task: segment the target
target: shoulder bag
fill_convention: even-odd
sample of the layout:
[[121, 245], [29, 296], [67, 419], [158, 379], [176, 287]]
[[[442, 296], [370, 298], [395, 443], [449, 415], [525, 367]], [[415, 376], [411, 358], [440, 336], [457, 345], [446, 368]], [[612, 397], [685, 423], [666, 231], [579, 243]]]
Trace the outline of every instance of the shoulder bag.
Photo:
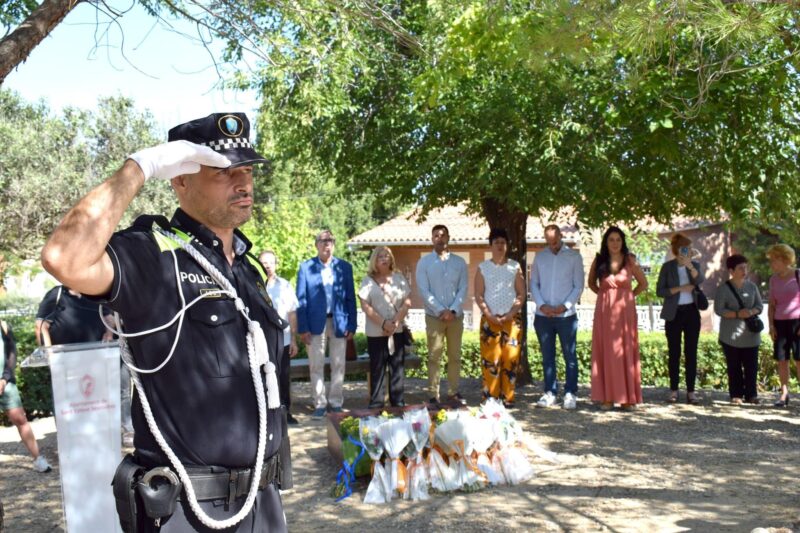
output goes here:
[[[760, 333], [764, 328], [764, 324], [758, 315], [752, 315], [745, 319], [744, 320], [746, 328], [753, 333]], [[735, 296], [740, 307], [740, 310], [746, 308], [741, 298], [735, 288], [729, 280], [726, 283]]]
[[709, 305], [709, 301], [707, 297], [699, 286], [695, 286], [693, 290], [694, 299], [696, 307], [701, 311], [708, 309]]

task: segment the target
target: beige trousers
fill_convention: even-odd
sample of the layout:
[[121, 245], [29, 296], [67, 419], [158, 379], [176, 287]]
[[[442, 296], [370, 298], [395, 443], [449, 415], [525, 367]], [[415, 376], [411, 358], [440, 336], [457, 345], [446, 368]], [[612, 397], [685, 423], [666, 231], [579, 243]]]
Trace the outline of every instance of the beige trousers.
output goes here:
[[[319, 335], [312, 335], [308, 350], [310, 378], [313, 400], [316, 408], [325, 408], [329, 402], [332, 408], [343, 407], [343, 387], [346, 351], [346, 337], [336, 338], [332, 318], [328, 318], [323, 332]], [[326, 400], [326, 395], [324, 379], [325, 353], [326, 343], [329, 349], [331, 379], [329, 393]]]
[[463, 317], [457, 317], [448, 323], [435, 317], [425, 314], [428, 352], [429, 391], [432, 398], [440, 399], [439, 387], [440, 383], [440, 362], [444, 347], [445, 339], [447, 344], [447, 361], [448, 395], [452, 396], [458, 392], [461, 363], [461, 347], [463, 328]]

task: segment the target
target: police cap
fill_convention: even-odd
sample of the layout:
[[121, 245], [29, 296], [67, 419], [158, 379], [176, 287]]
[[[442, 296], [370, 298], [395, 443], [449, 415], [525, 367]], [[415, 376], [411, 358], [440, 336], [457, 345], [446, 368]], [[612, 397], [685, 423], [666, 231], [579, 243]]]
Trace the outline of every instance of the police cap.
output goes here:
[[270, 162], [255, 151], [249, 141], [250, 122], [244, 113], [232, 112], [230, 113], [216, 113], [181, 124], [169, 130], [168, 135], [168, 141], [184, 140], [197, 144], [207, 146], [227, 157], [231, 162], [232, 166], [250, 165]]

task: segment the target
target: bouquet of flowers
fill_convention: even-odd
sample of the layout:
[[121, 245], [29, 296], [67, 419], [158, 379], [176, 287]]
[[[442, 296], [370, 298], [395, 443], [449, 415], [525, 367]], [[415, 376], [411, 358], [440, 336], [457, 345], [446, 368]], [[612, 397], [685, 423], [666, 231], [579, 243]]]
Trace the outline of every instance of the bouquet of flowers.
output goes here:
[[468, 412], [464, 411], [448, 413], [448, 420], [436, 427], [435, 434], [435, 442], [442, 447], [443, 451], [447, 454], [450, 468], [454, 474], [456, 488], [471, 491], [482, 487], [485, 481], [476, 468], [472, 468], [466, 462], [465, 442], [468, 434], [468, 426], [473, 418]]
[[495, 438], [493, 430], [494, 422], [486, 418], [474, 418], [472, 422], [468, 425], [468, 440], [467, 453], [471, 455], [470, 459], [474, 458], [472, 463], [482, 474], [488, 482], [493, 485], [504, 484], [506, 481], [503, 475], [502, 468], [493, 465], [489, 453], [495, 442]]
[[456, 479], [457, 472], [451, 468], [444, 459], [438, 449], [432, 448], [429, 453], [428, 458], [428, 469], [431, 488], [439, 492], [447, 492], [457, 490], [460, 486]]
[[515, 485], [530, 479], [534, 474], [533, 468], [520, 448], [523, 433], [521, 428], [500, 402], [494, 399], [488, 399], [480, 410], [486, 418], [493, 421], [493, 432], [497, 441], [497, 450], [494, 454], [490, 464], [496, 469], [499, 463], [504, 478], [507, 482]]
[[404, 494], [404, 498], [415, 500], [425, 500], [429, 499], [428, 489], [429, 481], [428, 469], [423, 458], [423, 451], [429, 439], [431, 422], [427, 409], [423, 408], [405, 412], [403, 418], [409, 424], [411, 439], [403, 453], [409, 458], [408, 467], [409, 488]]
[[519, 447], [514, 446], [501, 449], [496, 455], [499, 457], [505, 477], [511, 485], [515, 485], [523, 482], [533, 477], [534, 471], [532, 466]]
[[405, 466], [400, 460], [400, 455], [411, 439], [411, 428], [407, 421], [403, 419], [394, 418], [385, 421], [377, 427], [378, 434], [383, 443], [386, 452], [390, 459], [390, 463], [388, 467], [389, 488], [389, 492], [387, 501], [393, 497], [396, 491], [402, 494], [406, 492], [407, 488], [407, 475]]
[[378, 429], [385, 419], [375, 417], [360, 418], [359, 427], [359, 434], [363, 445], [373, 462], [374, 467], [373, 474], [364, 499], [364, 503], [385, 503], [391, 500], [391, 491], [388, 476], [380, 460], [383, 453], [383, 443]]

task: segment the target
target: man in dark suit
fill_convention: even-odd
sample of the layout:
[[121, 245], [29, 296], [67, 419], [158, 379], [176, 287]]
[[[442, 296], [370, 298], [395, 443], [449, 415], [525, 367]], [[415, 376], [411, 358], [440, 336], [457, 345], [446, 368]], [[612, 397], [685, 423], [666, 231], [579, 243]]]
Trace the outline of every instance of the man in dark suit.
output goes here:
[[[298, 300], [297, 319], [298, 333], [308, 348], [310, 376], [315, 407], [314, 417], [323, 417], [329, 404], [332, 412], [342, 412], [346, 345], [353, 335], [357, 327], [355, 294], [352, 267], [349, 263], [333, 256], [335, 239], [329, 230], [324, 230], [316, 236], [317, 256], [302, 263], [299, 268], [296, 291]], [[331, 383], [327, 399], [324, 381], [324, 360], [326, 344], [328, 344], [331, 370]]]

